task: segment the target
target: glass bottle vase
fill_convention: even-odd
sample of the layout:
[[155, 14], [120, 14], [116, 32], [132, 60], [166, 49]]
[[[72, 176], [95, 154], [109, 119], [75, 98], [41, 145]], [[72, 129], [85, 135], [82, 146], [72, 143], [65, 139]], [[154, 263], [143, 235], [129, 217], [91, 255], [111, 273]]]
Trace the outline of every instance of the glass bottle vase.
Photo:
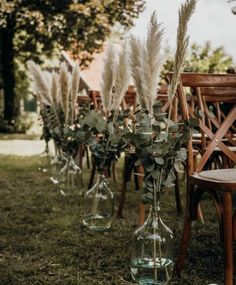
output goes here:
[[170, 228], [165, 225], [160, 216], [160, 210], [159, 206], [155, 207], [151, 207], [148, 217], [144, 224], [135, 231], [133, 235], [132, 245], [131, 260], [131, 274], [133, 278], [138, 284], [145, 285], [164, 285], [169, 284], [172, 275], [174, 262], [174, 244], [173, 233]]
[[67, 159], [63, 152], [62, 153], [61, 149], [57, 149], [56, 155], [55, 155], [51, 161], [51, 174], [50, 179], [53, 184], [59, 184], [59, 183], [61, 179], [61, 172], [60, 170], [66, 165], [67, 161]]
[[108, 187], [106, 178], [104, 174], [98, 174], [96, 182], [93, 187], [86, 192], [84, 200], [84, 215], [83, 224], [87, 227], [92, 230], [103, 231], [109, 230], [111, 226], [113, 217], [114, 199], [114, 195]]
[[44, 173], [46, 173], [50, 171], [51, 161], [52, 157], [52, 153], [50, 151], [48, 142], [46, 142], [45, 149], [39, 156], [38, 166], [38, 170]]
[[81, 185], [81, 170], [79, 166], [76, 163], [72, 156], [68, 156], [64, 165], [59, 172], [59, 177], [60, 175], [59, 182], [59, 188], [62, 195], [67, 196], [73, 194], [77, 194], [81, 195], [82, 194]]

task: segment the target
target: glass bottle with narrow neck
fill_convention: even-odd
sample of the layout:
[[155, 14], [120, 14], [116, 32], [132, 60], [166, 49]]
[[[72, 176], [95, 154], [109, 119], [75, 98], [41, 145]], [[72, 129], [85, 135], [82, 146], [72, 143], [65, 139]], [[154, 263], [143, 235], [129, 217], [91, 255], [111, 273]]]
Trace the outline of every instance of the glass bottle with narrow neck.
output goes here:
[[114, 196], [107, 184], [107, 180], [103, 172], [100, 172], [97, 177], [96, 183], [86, 192], [84, 202], [84, 213], [83, 224], [87, 227], [92, 230], [103, 231], [109, 230], [111, 226], [113, 218]]
[[50, 152], [49, 145], [48, 141], [46, 141], [45, 150], [40, 154], [39, 159], [38, 166], [38, 170], [44, 173], [46, 173], [50, 171], [51, 161], [52, 157], [52, 153]]
[[61, 177], [61, 175], [60, 170], [63, 168], [67, 161], [67, 159], [66, 155], [65, 155], [60, 147], [57, 147], [56, 149], [56, 153], [52, 160], [51, 161], [51, 173], [50, 180], [51, 180], [53, 184], [59, 184]]
[[173, 260], [174, 244], [173, 233], [171, 229], [165, 225], [160, 216], [160, 208], [158, 202], [155, 207], [151, 206], [149, 214], [144, 224], [135, 231], [133, 235], [132, 245], [131, 260], [131, 274], [133, 278], [138, 284], [147, 285], [164, 285], [169, 284], [172, 275], [173, 267]]
[[67, 155], [64, 166], [63, 166], [59, 172], [60, 176], [59, 182], [59, 186], [61, 194], [65, 196], [73, 194], [81, 195], [82, 194], [81, 181], [81, 170], [73, 158], [72, 155]]

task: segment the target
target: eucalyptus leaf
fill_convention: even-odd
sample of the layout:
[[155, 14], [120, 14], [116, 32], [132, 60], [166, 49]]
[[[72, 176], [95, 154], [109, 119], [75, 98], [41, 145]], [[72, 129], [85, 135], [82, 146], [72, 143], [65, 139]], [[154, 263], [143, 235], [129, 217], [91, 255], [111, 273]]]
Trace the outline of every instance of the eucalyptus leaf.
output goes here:
[[181, 160], [181, 161], [185, 161], [187, 158], [187, 152], [185, 148], [181, 148], [177, 153], [177, 158]]
[[120, 137], [113, 133], [113, 134], [110, 135], [110, 140], [112, 144], [118, 144], [120, 140]]
[[164, 165], [164, 159], [161, 157], [155, 157], [154, 159], [156, 163], [160, 165]]
[[140, 159], [137, 159], [134, 164], [134, 166], [139, 166], [141, 163]]
[[141, 199], [144, 204], [147, 204], [152, 202], [153, 198], [153, 194], [149, 192], [147, 193], [145, 193], [141, 195]]
[[55, 127], [54, 130], [53, 130], [56, 135], [60, 135], [61, 133], [60, 128], [59, 127]]
[[198, 119], [194, 118], [190, 118], [189, 121], [190, 125], [194, 128], [199, 126], [199, 122]]
[[180, 171], [180, 165], [179, 161], [175, 161], [174, 165], [174, 169], [177, 171]]
[[153, 169], [151, 173], [151, 174], [153, 178], [154, 179], [159, 180], [160, 176], [160, 170], [158, 169]]
[[198, 115], [200, 118], [204, 118], [205, 117], [205, 113], [201, 110], [198, 110]]
[[174, 185], [173, 181], [174, 182], [176, 178], [174, 172], [172, 171], [171, 170], [168, 174], [167, 178], [162, 182], [162, 185], [166, 187], [170, 187], [174, 186]]

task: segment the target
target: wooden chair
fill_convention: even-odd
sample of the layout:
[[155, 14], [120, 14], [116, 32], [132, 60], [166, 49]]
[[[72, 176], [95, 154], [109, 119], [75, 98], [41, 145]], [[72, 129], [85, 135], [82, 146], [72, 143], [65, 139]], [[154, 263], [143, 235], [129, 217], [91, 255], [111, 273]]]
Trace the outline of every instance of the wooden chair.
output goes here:
[[[222, 153], [231, 163], [221, 164], [226, 167], [231, 167], [236, 164], [236, 153], [232, 151], [231, 146], [235, 147], [234, 132], [234, 126], [236, 118], [236, 92], [232, 92], [232, 89], [236, 88], [236, 75], [182, 73], [181, 78], [177, 93], [184, 120], [189, 119], [190, 115], [194, 115], [187, 102], [184, 87], [191, 87], [194, 91], [197, 97], [196, 104], [204, 115], [199, 118], [199, 125], [204, 143], [202, 148], [200, 157], [194, 160], [193, 149], [194, 151], [192, 137], [187, 145], [188, 153], [188, 159], [187, 163], [188, 169], [186, 210], [182, 236], [180, 246], [176, 268], [176, 272], [179, 277], [183, 268], [190, 236], [192, 221], [197, 219], [199, 215], [199, 205], [206, 191], [213, 200], [215, 206], [219, 224], [220, 234], [224, 249], [225, 256], [224, 269], [224, 285], [233, 285], [233, 240], [236, 240], [236, 212], [233, 213], [233, 204], [232, 199], [233, 193], [236, 193], [236, 168], [204, 170], [209, 160], [216, 149]], [[222, 109], [226, 103], [230, 110], [228, 113]]]

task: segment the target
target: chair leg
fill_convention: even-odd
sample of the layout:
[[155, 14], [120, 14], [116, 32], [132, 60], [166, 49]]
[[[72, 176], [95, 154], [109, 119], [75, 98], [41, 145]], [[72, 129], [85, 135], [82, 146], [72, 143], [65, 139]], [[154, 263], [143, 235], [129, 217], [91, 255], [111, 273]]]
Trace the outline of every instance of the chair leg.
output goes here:
[[112, 172], [113, 180], [116, 184], [117, 180], [117, 176], [116, 167], [116, 162], [113, 161], [112, 166]]
[[227, 285], [233, 285], [233, 243], [232, 236], [233, 238], [232, 225], [232, 194], [229, 192], [225, 192], [223, 195], [223, 203], [224, 211], [223, 215], [224, 239], [224, 243], [225, 263], [224, 275], [225, 279], [224, 284]]
[[182, 206], [181, 203], [180, 195], [179, 186], [179, 180], [178, 173], [176, 170], [175, 176], [176, 174], [175, 189], [175, 195], [176, 205], [177, 213], [180, 214], [183, 212]]
[[[79, 147], [79, 166], [82, 171], [83, 168], [83, 162], [84, 148], [85, 148], [84, 144], [80, 144]], [[81, 172], [80, 177], [80, 182], [82, 188], [83, 186], [83, 177], [82, 173], [84, 172]]]
[[[184, 224], [183, 228], [182, 235], [180, 242], [179, 250], [176, 264], [175, 269], [175, 273], [179, 279], [181, 277], [181, 273], [183, 269], [186, 256], [190, 238], [191, 232], [191, 228], [193, 219], [192, 218], [197, 214], [193, 215], [193, 209], [191, 209], [194, 203], [195, 191], [195, 186], [189, 183], [188, 182], [187, 189], [186, 202], [186, 206]], [[196, 210], [195, 208], [194, 213]]]
[[181, 277], [181, 273], [183, 269], [186, 256], [187, 252], [187, 250], [190, 238], [192, 220], [190, 219], [188, 214], [187, 213], [185, 219], [184, 224], [183, 231], [180, 243], [179, 251], [177, 260], [176, 265], [175, 271], [177, 275], [178, 279], [179, 278]]
[[84, 144], [80, 144], [79, 147], [79, 166], [82, 170], [83, 166], [83, 160], [84, 148]]
[[145, 221], [145, 204], [144, 204], [141, 202], [139, 206], [140, 210], [140, 217], [139, 215], [140, 220], [140, 224], [143, 225]]
[[236, 238], [236, 209], [233, 216], [233, 239], [235, 242]]
[[122, 180], [122, 185], [120, 194], [118, 210], [117, 215], [118, 218], [123, 218], [123, 209], [125, 201], [125, 199], [127, 188], [127, 184], [126, 173], [128, 166], [128, 158], [129, 157], [125, 156], [124, 161], [123, 173]]
[[90, 162], [89, 151], [87, 146], [85, 146], [85, 151], [87, 166], [87, 168], [90, 169]]
[[133, 170], [134, 174], [134, 179], [135, 191], [141, 190], [141, 188], [139, 188], [139, 183], [140, 185], [138, 178], [139, 180], [137, 173], [139, 173], [138, 168], [139, 167], [134, 166]]

